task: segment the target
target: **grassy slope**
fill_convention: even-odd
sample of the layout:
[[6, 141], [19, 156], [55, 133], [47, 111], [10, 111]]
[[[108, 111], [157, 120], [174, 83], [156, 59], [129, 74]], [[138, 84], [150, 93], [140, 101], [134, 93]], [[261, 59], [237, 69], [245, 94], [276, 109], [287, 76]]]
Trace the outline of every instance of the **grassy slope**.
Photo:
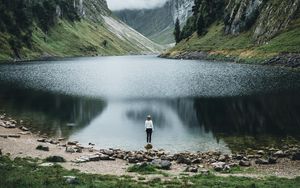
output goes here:
[[[141, 51], [137, 46], [134, 46], [127, 41], [117, 38], [114, 34], [109, 31], [101, 24], [97, 25], [84, 21], [72, 23], [66, 21], [60, 20], [50, 31], [46, 37], [44, 33], [39, 29], [41, 28], [36, 27], [33, 33], [33, 49], [24, 48], [21, 50], [21, 54], [22, 58], [27, 59], [32, 59], [37, 58], [43, 56], [57, 56], [61, 57], [72, 56], [76, 56], [107, 55], [119, 55], [131, 53], [137, 53]], [[13, 53], [10, 48], [7, 42], [10, 36], [7, 34], [0, 33], [0, 60], [12, 59]], [[106, 46], [102, 43], [106, 40], [107, 44]]]
[[272, 39], [267, 43], [260, 46], [256, 45], [251, 38], [251, 31], [246, 32], [236, 36], [230, 35], [224, 35], [223, 32], [224, 24], [215, 23], [209, 28], [207, 34], [201, 37], [199, 37], [195, 34], [188, 39], [181, 42], [168, 52], [166, 53], [172, 57], [184, 52], [201, 51], [209, 51], [211, 57], [232, 57], [247, 61], [254, 60], [261, 60], [269, 58], [280, 53], [289, 52], [300, 53], [300, 19], [293, 22], [287, 29]]
[[[75, 170], [69, 171], [57, 165], [50, 167], [42, 167], [38, 165], [37, 160], [16, 158], [13, 162], [7, 157], [0, 157], [0, 172], [1, 176], [0, 181], [0, 187], [10, 188], [11, 187], [16, 188], [20, 187], [24, 188], [28, 187], [32, 188], [39, 187], [103, 187], [101, 188], [110, 187], [112, 188], [117, 187], [190, 187], [211, 187], [234, 188], [238, 187], [249, 188], [259, 187], [264, 188], [283, 187], [296, 188], [300, 187], [300, 178], [292, 179], [277, 178], [273, 177], [256, 179], [241, 177], [219, 177], [212, 175], [198, 175], [191, 177], [182, 176], [178, 177], [174, 177], [174, 179], [166, 181], [161, 181], [160, 177], [143, 183], [144, 178], [139, 178], [143, 181], [139, 181], [132, 180], [132, 178], [128, 176], [120, 176], [122, 177], [99, 175], [83, 174]], [[74, 185], [67, 184], [62, 176], [76, 176], [78, 179], [78, 183]]]

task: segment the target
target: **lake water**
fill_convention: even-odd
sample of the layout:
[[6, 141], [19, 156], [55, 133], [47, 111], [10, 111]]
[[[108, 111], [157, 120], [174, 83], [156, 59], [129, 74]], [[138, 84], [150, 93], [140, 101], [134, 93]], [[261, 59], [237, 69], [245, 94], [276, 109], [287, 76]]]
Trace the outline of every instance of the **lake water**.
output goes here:
[[[161, 59], [153, 56], [122, 56], [118, 57], [100, 57], [67, 59], [58, 61], [52, 61], [34, 62], [22, 64], [0, 64], [0, 112], [4, 112], [17, 119], [22, 120], [35, 131], [59, 137], [66, 137], [72, 140], [77, 140], [84, 144], [95, 143], [98, 148], [142, 149], [146, 142], [144, 128], [145, 115], [152, 114], [155, 128], [153, 136], [153, 143], [156, 148], [161, 148], [171, 151], [198, 151], [219, 150], [225, 152], [231, 152], [233, 146], [232, 141], [249, 146], [245, 139], [253, 138], [250, 144], [255, 145], [257, 141], [263, 142], [271, 140], [278, 143], [287, 138], [299, 140], [300, 126], [300, 72], [284, 70], [279, 68], [218, 62]], [[242, 139], [246, 143], [239, 143]]]

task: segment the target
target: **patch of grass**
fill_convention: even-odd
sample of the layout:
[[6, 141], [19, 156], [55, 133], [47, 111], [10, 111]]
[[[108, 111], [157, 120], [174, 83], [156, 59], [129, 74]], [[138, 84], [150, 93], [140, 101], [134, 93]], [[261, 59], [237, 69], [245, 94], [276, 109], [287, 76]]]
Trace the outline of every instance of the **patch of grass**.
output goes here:
[[236, 61], [242, 63], [258, 63], [275, 56], [281, 53], [300, 53], [300, 19], [298, 19], [293, 21], [287, 29], [283, 31], [266, 43], [262, 44], [257, 44], [253, 41], [252, 37], [253, 31], [249, 31], [241, 33], [238, 35], [224, 35], [224, 24], [217, 22], [211, 25], [207, 32], [204, 36], [198, 37], [196, 33], [195, 33], [189, 38], [182, 41], [173, 48], [167, 52], [170, 56], [174, 56], [183, 52], [204, 51], [210, 52], [207, 58], [209, 60], [223, 60], [227, 59]]
[[[0, 181], [0, 188], [20, 188], [18, 187], [26, 188], [55, 187], [90, 187], [113, 188], [117, 187], [122, 188], [138, 188], [142, 187], [146, 188], [171, 187], [201, 187], [244, 188], [250, 188], [254, 187], [265, 188], [283, 187], [296, 188], [300, 187], [300, 177], [294, 179], [290, 179], [271, 177], [258, 179], [239, 177], [220, 177], [212, 175], [199, 175], [174, 179], [167, 181], [163, 181], [159, 178], [156, 178], [150, 181], [146, 182], [132, 180], [131, 178], [117, 177], [119, 176], [99, 175], [87, 174], [81, 173], [77, 170], [67, 170], [58, 165], [56, 165], [49, 167], [41, 167], [33, 160], [18, 158], [12, 160], [6, 156], [0, 156], [0, 172], [1, 176]], [[62, 176], [75, 176], [78, 180], [78, 184], [74, 185], [69, 185]]]
[[127, 170], [129, 172], [133, 172], [145, 175], [146, 174], [154, 174], [158, 173], [158, 171], [153, 165], [149, 165], [149, 164], [144, 163], [140, 165], [134, 165], [130, 166]]

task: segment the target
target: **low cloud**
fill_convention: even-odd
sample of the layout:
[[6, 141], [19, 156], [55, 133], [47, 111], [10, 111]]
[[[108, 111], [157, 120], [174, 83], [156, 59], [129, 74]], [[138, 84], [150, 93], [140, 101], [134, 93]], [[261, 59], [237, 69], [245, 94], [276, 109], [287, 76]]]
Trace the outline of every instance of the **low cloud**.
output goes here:
[[109, 8], [114, 11], [116, 10], [131, 9], [149, 9], [163, 6], [168, 0], [107, 0]]

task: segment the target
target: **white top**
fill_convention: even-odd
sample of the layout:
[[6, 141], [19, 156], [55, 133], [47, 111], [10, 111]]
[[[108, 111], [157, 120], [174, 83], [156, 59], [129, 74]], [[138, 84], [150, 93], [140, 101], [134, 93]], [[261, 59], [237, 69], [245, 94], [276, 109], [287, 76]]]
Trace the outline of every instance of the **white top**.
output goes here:
[[152, 120], [146, 120], [145, 123], [145, 131], [146, 129], [150, 129], [154, 130], [153, 124]]

